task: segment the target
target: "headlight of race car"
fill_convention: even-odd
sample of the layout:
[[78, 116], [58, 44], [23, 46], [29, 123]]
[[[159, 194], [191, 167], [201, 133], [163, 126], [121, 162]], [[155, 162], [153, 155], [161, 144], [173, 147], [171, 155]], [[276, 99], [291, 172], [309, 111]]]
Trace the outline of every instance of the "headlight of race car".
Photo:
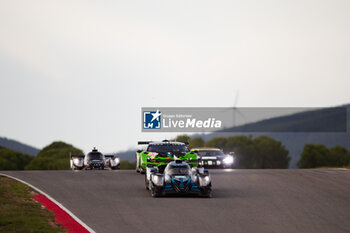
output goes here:
[[165, 182], [170, 182], [171, 179], [169, 175], [165, 175]]
[[80, 167], [84, 164], [82, 164], [83, 161], [78, 158], [74, 158], [73, 160], [73, 164], [76, 166]]
[[224, 160], [223, 158], [223, 163], [226, 164], [231, 164], [235, 161], [234, 160], [233, 156], [227, 156]]
[[210, 176], [199, 176], [199, 182], [200, 186], [208, 186], [210, 184], [211, 180]]
[[196, 183], [198, 178], [197, 175], [192, 175], [192, 180], [195, 184]]
[[163, 186], [164, 179], [163, 176], [153, 175], [152, 176], [152, 180], [155, 185], [159, 186]]
[[120, 159], [117, 157], [113, 158], [115, 159], [110, 159], [111, 166], [113, 166], [113, 167], [118, 165], [120, 163]]

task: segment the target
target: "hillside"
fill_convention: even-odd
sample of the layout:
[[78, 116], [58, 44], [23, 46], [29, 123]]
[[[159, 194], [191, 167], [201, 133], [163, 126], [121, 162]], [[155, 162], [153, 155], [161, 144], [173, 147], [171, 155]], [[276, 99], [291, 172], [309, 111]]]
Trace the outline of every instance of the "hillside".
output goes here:
[[[251, 135], [254, 137], [265, 135], [269, 136], [283, 143], [289, 151], [289, 156], [291, 157], [290, 168], [297, 168], [296, 164], [299, 158], [305, 144], [323, 144], [328, 147], [332, 147], [336, 145], [340, 145], [350, 150], [350, 135], [349, 131], [350, 119], [350, 105], [339, 107], [346, 107], [346, 115], [344, 115], [344, 109], [340, 108], [328, 108], [294, 114], [286, 116], [268, 119], [244, 125], [218, 132], [207, 134], [196, 134], [191, 137], [201, 137], [206, 141], [214, 137], [220, 136], [247, 135]], [[37, 155], [40, 150], [14, 140], [0, 137], [0, 146], [29, 155]], [[135, 149], [116, 153], [120, 156], [122, 160], [135, 161]], [[346, 128], [346, 132], [341, 131]]]
[[27, 170], [65, 170], [70, 168], [69, 159], [69, 153], [78, 154], [83, 154], [83, 152], [79, 149], [70, 144], [60, 141], [56, 141], [47, 146], [43, 148], [40, 152], [25, 168]]
[[35, 156], [39, 153], [40, 150], [36, 148], [25, 144], [15, 140], [9, 139], [4, 137], [0, 137], [0, 146], [6, 148], [19, 152], [30, 155]]
[[0, 170], [23, 170], [26, 165], [30, 163], [33, 159], [34, 157], [23, 153], [6, 148], [4, 148], [0, 146]]
[[[203, 135], [193, 135], [202, 137], [206, 141], [214, 137], [221, 136], [246, 135], [251, 135], [254, 137], [265, 135], [269, 136], [283, 143], [289, 151], [289, 155], [292, 159], [290, 163], [290, 168], [297, 168], [296, 164], [299, 158], [305, 144], [323, 144], [329, 147], [340, 145], [350, 150], [350, 135], [349, 131], [350, 119], [350, 105], [340, 106], [346, 108], [327, 108], [314, 111], [304, 112], [281, 117], [273, 118], [225, 130], [227, 132], [219, 132]], [[341, 131], [345, 128], [346, 132]], [[236, 130], [236, 133], [231, 132]], [[346, 111], [344, 115], [344, 110]]]
[[[261, 120], [257, 122], [247, 124], [222, 130], [221, 132], [289, 132], [345, 132], [347, 124], [347, 109], [350, 106], [341, 106], [339, 107], [335, 107], [306, 111], [289, 115], [277, 117]], [[269, 109], [268, 107], [267, 109], [261, 108], [265, 111], [273, 111], [273, 108]]]
[[[350, 151], [350, 135], [349, 131], [350, 119], [350, 105], [346, 105], [339, 108], [328, 108], [294, 114], [264, 120], [244, 125], [218, 132], [207, 134], [195, 134], [190, 137], [201, 137], [206, 141], [214, 137], [223, 136], [225, 137], [237, 135], [251, 135], [254, 137], [265, 135], [271, 137], [285, 145], [290, 157], [291, 157], [290, 168], [295, 168], [305, 144], [323, 144], [328, 147], [332, 147], [336, 145], [340, 145], [345, 147]], [[131, 161], [135, 160], [135, 149], [119, 153], [126, 159]], [[346, 128], [346, 132], [341, 132]]]

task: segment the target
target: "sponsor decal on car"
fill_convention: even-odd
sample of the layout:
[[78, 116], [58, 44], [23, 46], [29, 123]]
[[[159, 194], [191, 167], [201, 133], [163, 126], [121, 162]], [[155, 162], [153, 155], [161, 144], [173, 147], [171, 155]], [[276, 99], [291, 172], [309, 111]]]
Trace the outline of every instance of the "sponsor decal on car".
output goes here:
[[147, 155], [149, 155], [151, 159], [153, 159], [159, 154], [155, 152], [152, 152]]
[[203, 156], [202, 159], [205, 160], [215, 160], [218, 158], [215, 156]]

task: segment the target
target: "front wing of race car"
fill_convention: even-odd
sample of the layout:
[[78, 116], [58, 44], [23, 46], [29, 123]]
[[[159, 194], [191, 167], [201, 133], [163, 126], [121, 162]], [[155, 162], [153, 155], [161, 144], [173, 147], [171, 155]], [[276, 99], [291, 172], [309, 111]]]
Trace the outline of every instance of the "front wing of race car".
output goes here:
[[112, 155], [105, 155], [105, 160], [106, 158], [105, 165], [106, 167], [111, 169], [114, 170], [119, 170], [120, 168], [120, 158], [118, 156]]
[[116, 170], [120, 169], [120, 160], [118, 156], [112, 155], [105, 155], [105, 160], [103, 161], [89, 161], [89, 163], [88, 164], [84, 164], [84, 160], [85, 156], [83, 155], [78, 155], [70, 154], [70, 168], [73, 170]]
[[84, 167], [84, 160], [85, 156], [83, 155], [76, 155], [70, 154], [70, 168], [73, 170], [80, 170], [84, 169], [85, 165]]
[[146, 187], [148, 184], [148, 189], [150, 190], [153, 197], [168, 195], [197, 195], [201, 196], [210, 197], [211, 195], [211, 178], [207, 170], [203, 170], [195, 175], [191, 176], [168, 176], [167, 174], [163, 174], [157, 173], [156, 169], [150, 169], [149, 175], [148, 179], [146, 174], [146, 178], [149, 182], [146, 182]]

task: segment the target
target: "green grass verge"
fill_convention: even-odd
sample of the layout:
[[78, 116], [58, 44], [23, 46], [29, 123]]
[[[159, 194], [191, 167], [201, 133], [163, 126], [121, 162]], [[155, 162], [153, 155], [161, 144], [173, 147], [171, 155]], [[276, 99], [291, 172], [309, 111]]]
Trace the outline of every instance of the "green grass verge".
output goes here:
[[33, 196], [37, 194], [36, 192], [26, 185], [12, 179], [0, 175], [0, 232], [27, 233], [33, 233], [67, 232], [64, 228], [55, 222], [54, 214], [32, 199]]

